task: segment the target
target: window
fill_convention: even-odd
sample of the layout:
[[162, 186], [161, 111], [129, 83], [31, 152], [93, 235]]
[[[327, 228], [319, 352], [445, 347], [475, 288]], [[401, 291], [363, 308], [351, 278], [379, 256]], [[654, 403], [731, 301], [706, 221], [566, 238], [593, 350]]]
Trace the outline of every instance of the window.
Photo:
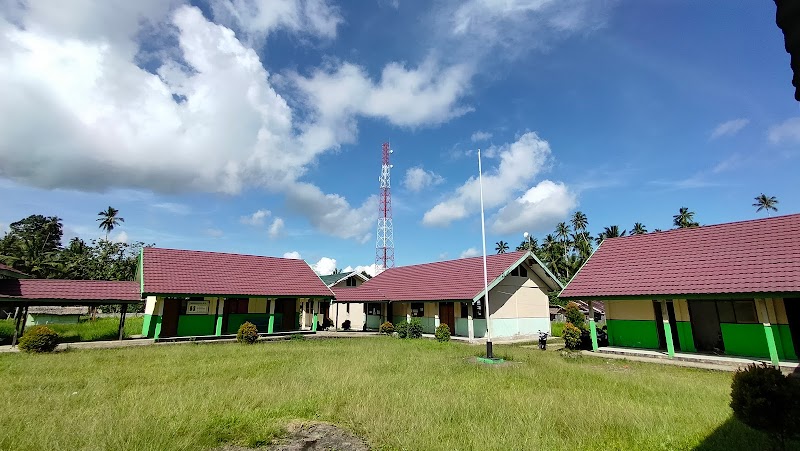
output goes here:
[[527, 271], [521, 264], [513, 269], [512, 270], [510, 274], [511, 276], [524, 277], [528, 278]]
[[346, 279], [346, 286], [349, 287], [353, 287], [357, 286], [357, 278], [354, 276], [352, 276]]
[[424, 317], [424, 303], [411, 303], [411, 316], [414, 317]]
[[183, 315], [187, 314], [188, 305], [190, 300], [195, 302], [200, 301], [204, 301], [204, 298], [200, 297], [164, 297], [165, 302], [180, 302], [181, 306], [179, 314]]
[[225, 301], [224, 307], [227, 312], [233, 314], [243, 314], [248, 313], [249, 298], [226, 298]]
[[727, 300], [725, 301], [716, 301], [717, 312], [718, 312], [720, 323], [749, 324], [758, 322], [754, 300]]
[[367, 306], [367, 314], [369, 315], [373, 315], [380, 316], [381, 314], [381, 305], [378, 303], [368, 303]]
[[460, 313], [461, 311], [460, 317], [463, 318], [467, 318], [468, 316], [469, 303], [460, 303]]
[[481, 297], [479, 301], [477, 303], [473, 303], [473, 318], [476, 319], [483, 319], [485, 318], [484, 311], [484, 302], [485, 302], [483, 297]]

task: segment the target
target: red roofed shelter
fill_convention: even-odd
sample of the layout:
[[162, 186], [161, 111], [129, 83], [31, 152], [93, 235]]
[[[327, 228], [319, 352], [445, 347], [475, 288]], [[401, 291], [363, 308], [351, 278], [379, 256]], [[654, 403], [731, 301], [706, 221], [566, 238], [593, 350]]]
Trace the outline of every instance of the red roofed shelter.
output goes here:
[[768, 357], [775, 365], [781, 360], [796, 360], [800, 339], [800, 213], [770, 218], [606, 239], [560, 294], [562, 299], [602, 300], [605, 305], [609, 343], [613, 347], [664, 349], [671, 358], [676, 351], [756, 357]]
[[[334, 288], [337, 303], [367, 303], [367, 324], [377, 324], [384, 319], [396, 323], [417, 318], [421, 321], [425, 333], [433, 333], [440, 323], [448, 324], [451, 334], [472, 339], [484, 337], [486, 332], [486, 317], [481, 300], [484, 294], [483, 264], [482, 257], [469, 258], [390, 268], [355, 288]], [[561, 290], [561, 283], [528, 250], [487, 256], [489, 300], [494, 338], [506, 338], [535, 335], [540, 331], [550, 331], [548, 292]]]
[[331, 301], [333, 293], [304, 260], [238, 254], [157, 248], [149, 247], [142, 250], [137, 276], [142, 297], [146, 300], [142, 334], [150, 338], [160, 339], [187, 336], [218, 336], [236, 333], [240, 325], [247, 321], [255, 324], [260, 332], [270, 333], [306, 330], [316, 331], [319, 320], [320, 303]]

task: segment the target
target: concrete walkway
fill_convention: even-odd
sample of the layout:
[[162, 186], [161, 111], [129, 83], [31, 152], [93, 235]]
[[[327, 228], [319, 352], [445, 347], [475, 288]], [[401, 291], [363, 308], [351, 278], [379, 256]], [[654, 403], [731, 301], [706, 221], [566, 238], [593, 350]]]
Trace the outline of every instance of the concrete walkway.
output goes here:
[[[600, 347], [597, 352], [583, 351], [583, 355], [605, 358], [621, 359], [633, 361], [654, 363], [724, 371], [734, 371], [752, 364], [771, 363], [767, 360], [751, 359], [738, 357], [683, 353], [675, 353], [674, 359], [669, 359], [667, 353], [655, 350], [609, 347]], [[800, 371], [800, 365], [796, 362], [780, 362], [781, 371], [788, 373]]]

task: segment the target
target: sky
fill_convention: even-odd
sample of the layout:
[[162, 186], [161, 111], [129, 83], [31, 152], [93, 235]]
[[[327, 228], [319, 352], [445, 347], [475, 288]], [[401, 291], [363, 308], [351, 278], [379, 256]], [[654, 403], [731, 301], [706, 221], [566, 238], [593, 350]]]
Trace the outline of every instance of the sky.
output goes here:
[[392, 144], [392, 195], [396, 265], [404, 265], [480, 254], [481, 238], [476, 149], [482, 149], [488, 251], [501, 239], [517, 245], [526, 231], [540, 238], [577, 210], [585, 212], [594, 235], [608, 225], [668, 229], [679, 207], [688, 207], [702, 225], [758, 218], [753, 198], [762, 193], [778, 198], [779, 214], [800, 213], [800, 115], [791, 84], [792, 75], [772, 2], [737, 2], [562, 0], [387, 0], [348, 2], [329, 0], [80, 0], [14, 0], [0, 4], [0, 233], [30, 213], [63, 217], [65, 237], [102, 238], [96, 214], [112, 205], [126, 221], [112, 233], [110, 239], [168, 247], [303, 258], [323, 275], [338, 267], [374, 270], [382, 142]]

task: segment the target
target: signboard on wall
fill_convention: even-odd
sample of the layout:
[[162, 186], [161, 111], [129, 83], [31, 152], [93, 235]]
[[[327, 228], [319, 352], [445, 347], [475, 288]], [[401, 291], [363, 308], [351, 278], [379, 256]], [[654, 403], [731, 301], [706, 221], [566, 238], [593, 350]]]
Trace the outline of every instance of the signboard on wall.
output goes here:
[[191, 315], [203, 315], [208, 314], [210, 301], [206, 300], [192, 300], [187, 302], [187, 307], [186, 314]]

